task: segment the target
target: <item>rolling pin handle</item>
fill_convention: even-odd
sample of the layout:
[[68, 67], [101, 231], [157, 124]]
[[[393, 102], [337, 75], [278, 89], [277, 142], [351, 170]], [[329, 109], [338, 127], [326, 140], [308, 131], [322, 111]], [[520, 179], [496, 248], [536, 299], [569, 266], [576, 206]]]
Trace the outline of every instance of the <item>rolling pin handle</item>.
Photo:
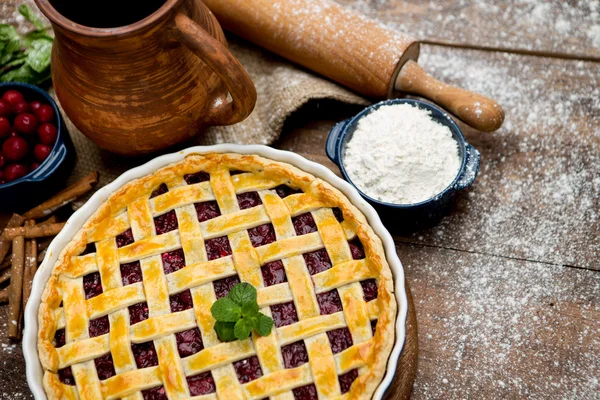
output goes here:
[[402, 68], [395, 83], [395, 90], [418, 95], [432, 100], [472, 127], [481, 131], [488, 132], [494, 131], [500, 128], [504, 120], [504, 111], [498, 103], [484, 96], [456, 87], [446, 84], [430, 76], [414, 61], [408, 61]]

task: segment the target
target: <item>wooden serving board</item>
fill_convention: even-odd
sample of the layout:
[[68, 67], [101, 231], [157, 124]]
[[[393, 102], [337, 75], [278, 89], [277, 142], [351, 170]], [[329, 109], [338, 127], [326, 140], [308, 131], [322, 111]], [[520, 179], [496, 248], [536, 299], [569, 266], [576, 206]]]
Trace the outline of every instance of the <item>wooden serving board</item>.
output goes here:
[[406, 322], [406, 338], [402, 353], [400, 357], [396, 371], [396, 375], [392, 383], [385, 396], [385, 400], [404, 400], [410, 398], [417, 369], [418, 349], [418, 329], [414, 305], [410, 288], [407, 281], [405, 281], [406, 292], [408, 303], [408, 312]]

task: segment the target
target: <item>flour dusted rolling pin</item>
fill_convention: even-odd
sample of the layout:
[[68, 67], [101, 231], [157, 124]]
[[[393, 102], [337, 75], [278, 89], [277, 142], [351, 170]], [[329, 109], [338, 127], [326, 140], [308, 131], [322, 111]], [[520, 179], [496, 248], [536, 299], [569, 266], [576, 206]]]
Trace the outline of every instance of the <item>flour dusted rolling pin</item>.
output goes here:
[[359, 14], [350, 11], [330, 0], [202, 0], [214, 12], [222, 25], [236, 34], [327, 77], [364, 95], [375, 98], [393, 97], [396, 91], [419, 95], [434, 101], [471, 126], [482, 131], [494, 131], [500, 127], [504, 119], [504, 113], [501, 107], [493, 100], [466, 90], [445, 84], [426, 74], [416, 62], [419, 55], [419, 42], [414, 38], [386, 27]]

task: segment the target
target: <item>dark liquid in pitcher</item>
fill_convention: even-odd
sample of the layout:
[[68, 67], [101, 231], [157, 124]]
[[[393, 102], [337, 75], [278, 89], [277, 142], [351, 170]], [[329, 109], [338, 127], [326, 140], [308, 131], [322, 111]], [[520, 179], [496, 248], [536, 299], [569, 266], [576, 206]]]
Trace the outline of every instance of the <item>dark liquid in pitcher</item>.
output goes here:
[[99, 1], [81, 0], [51, 0], [50, 2], [55, 9], [65, 17], [74, 22], [86, 26], [100, 28], [111, 28], [129, 25], [139, 21], [147, 17], [159, 9], [167, 0], [103, 0]]

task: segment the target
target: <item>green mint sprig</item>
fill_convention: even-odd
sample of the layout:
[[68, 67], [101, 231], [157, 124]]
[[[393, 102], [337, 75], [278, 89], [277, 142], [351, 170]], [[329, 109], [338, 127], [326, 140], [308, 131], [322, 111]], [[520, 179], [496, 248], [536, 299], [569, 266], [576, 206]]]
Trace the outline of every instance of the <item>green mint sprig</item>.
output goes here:
[[233, 287], [227, 296], [216, 301], [211, 308], [211, 312], [216, 321], [214, 328], [219, 339], [223, 342], [230, 342], [236, 340], [243, 340], [248, 338], [253, 330], [260, 336], [265, 336], [269, 335], [273, 326], [273, 320], [265, 315], [259, 312], [259, 307], [257, 301], [257, 291], [253, 286], [247, 283], [240, 283]]
[[6, 24], [0, 24], [0, 82], [23, 82], [38, 85], [50, 79], [50, 63], [53, 38], [47, 34], [48, 28], [44, 27], [43, 23], [32, 11], [27, 5], [20, 5], [19, 11], [35, 28], [35, 30], [21, 37], [13, 26]]

